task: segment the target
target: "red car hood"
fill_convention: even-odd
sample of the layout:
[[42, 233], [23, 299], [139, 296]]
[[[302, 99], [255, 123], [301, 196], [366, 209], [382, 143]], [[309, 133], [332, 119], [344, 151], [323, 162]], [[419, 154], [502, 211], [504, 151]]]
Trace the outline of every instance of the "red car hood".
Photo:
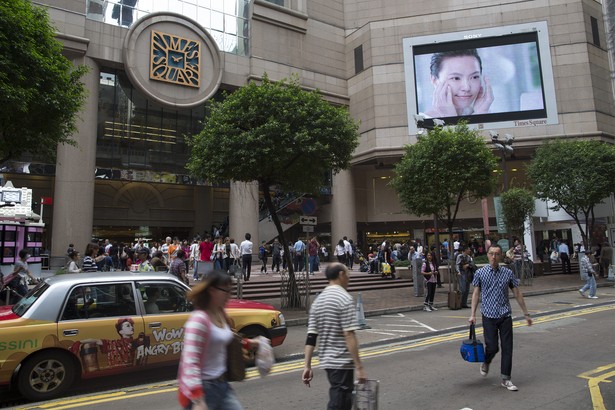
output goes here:
[[231, 299], [226, 303], [226, 308], [245, 309], [257, 309], [274, 310], [278, 310], [271, 305], [260, 302], [248, 300]]
[[18, 319], [19, 317], [18, 315], [14, 314], [11, 309], [14, 306], [10, 305], [8, 306], [0, 306], [0, 321]]

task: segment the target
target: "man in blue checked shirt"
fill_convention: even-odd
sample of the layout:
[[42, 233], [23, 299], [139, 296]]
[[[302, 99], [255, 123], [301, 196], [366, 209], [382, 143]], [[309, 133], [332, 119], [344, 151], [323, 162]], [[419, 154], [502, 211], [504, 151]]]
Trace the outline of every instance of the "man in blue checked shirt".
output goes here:
[[528, 326], [532, 326], [532, 320], [526, 307], [524, 299], [519, 287], [519, 281], [511, 270], [499, 264], [503, 254], [501, 247], [495, 243], [488, 250], [489, 265], [477, 270], [472, 283], [474, 287], [471, 305], [471, 315], [468, 321], [472, 324], [476, 323], [476, 310], [479, 300], [479, 293], [482, 301], [481, 306], [482, 321], [486, 346], [485, 360], [480, 367], [481, 376], [487, 376], [491, 362], [499, 350], [498, 345], [498, 335], [499, 337], [502, 351], [501, 366], [501, 375], [502, 381], [501, 385], [511, 391], [519, 390], [511, 381], [513, 342], [513, 336], [511, 310], [509, 299], [509, 289], [511, 289], [519, 305], [524, 313]]

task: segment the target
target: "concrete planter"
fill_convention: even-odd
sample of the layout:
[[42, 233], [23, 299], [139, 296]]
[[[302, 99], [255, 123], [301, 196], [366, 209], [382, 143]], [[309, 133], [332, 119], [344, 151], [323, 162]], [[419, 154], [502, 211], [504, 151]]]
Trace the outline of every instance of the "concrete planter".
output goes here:
[[410, 268], [408, 267], [396, 267], [396, 276], [401, 278], [404, 279], [412, 279], [412, 272]]

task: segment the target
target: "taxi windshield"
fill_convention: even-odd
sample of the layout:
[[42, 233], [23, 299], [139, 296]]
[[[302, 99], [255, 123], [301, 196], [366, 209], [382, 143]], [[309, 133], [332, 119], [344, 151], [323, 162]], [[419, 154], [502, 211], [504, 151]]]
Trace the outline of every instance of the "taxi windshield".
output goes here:
[[42, 282], [35, 287], [31, 290], [18, 302], [14, 305], [12, 309], [13, 313], [19, 316], [23, 316], [32, 305], [49, 287], [48, 283]]

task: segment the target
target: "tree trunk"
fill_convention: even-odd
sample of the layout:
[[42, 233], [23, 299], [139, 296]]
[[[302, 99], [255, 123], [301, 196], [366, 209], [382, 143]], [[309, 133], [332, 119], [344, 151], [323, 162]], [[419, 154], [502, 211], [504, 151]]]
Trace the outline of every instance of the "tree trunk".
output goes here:
[[301, 308], [302, 306], [300, 295], [294, 272], [294, 268], [285, 236], [278, 216], [270, 195], [270, 186], [267, 184], [261, 184], [265, 203], [278, 232], [279, 241], [281, 244], [284, 251], [284, 257], [287, 263], [289, 279], [288, 300], [289, 308]]

